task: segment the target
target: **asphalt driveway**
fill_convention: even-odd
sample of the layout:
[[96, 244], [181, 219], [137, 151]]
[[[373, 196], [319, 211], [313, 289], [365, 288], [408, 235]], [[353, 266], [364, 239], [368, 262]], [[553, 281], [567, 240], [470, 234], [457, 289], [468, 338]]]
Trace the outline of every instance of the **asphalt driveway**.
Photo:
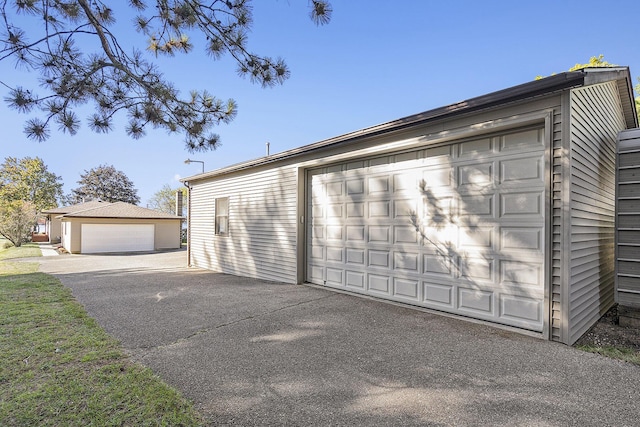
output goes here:
[[41, 258], [41, 270], [58, 276], [87, 310], [138, 361], [146, 365], [189, 398], [213, 425], [366, 426], [449, 425], [568, 426], [636, 426], [640, 409], [640, 367], [582, 352], [573, 348], [489, 327], [388, 304], [310, 287], [252, 280], [186, 267], [186, 251], [131, 255], [71, 255]]

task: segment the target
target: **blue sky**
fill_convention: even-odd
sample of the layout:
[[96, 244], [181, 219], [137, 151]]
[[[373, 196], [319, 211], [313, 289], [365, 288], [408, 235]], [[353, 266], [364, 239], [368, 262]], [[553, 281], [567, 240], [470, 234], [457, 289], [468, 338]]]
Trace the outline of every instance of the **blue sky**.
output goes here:
[[[63, 178], [66, 193], [76, 186], [81, 173], [102, 164], [114, 165], [132, 180], [144, 205], [164, 185], [181, 186], [177, 179], [200, 173], [200, 163], [184, 164], [186, 158], [204, 161], [207, 171], [265, 155], [265, 142], [270, 142], [272, 154], [527, 82], [537, 76], [560, 72], [601, 53], [611, 63], [629, 66], [635, 83], [640, 73], [637, 26], [633, 18], [639, 16], [638, 0], [582, 1], [456, 1], [404, 0], [393, 2], [378, 0], [332, 0], [334, 12], [330, 25], [317, 27], [308, 19], [308, 0], [255, 0], [254, 5], [254, 25], [249, 41], [250, 50], [266, 55], [285, 58], [292, 72], [291, 78], [282, 86], [266, 89], [237, 76], [234, 64], [228, 59], [213, 62], [197, 44], [192, 54], [159, 60], [162, 70], [185, 94], [192, 89], [205, 89], [222, 99], [234, 98], [239, 107], [237, 119], [216, 129], [222, 139], [222, 146], [216, 151], [194, 154], [186, 152], [181, 136], [151, 130], [143, 140], [131, 140], [123, 131], [124, 115], [110, 134], [94, 134], [84, 123], [81, 131], [73, 137], [54, 131], [47, 141], [40, 143], [28, 140], [23, 132], [23, 122], [32, 115], [20, 115], [0, 102], [0, 157], [41, 157], [50, 170]], [[12, 63], [4, 62], [0, 64], [0, 80], [13, 84], [30, 79], [23, 70], [15, 70]], [[144, 36], [128, 33], [125, 39], [140, 48], [145, 44]], [[117, 14], [119, 25], [128, 29], [131, 16]], [[2, 98], [8, 93], [2, 88]]]

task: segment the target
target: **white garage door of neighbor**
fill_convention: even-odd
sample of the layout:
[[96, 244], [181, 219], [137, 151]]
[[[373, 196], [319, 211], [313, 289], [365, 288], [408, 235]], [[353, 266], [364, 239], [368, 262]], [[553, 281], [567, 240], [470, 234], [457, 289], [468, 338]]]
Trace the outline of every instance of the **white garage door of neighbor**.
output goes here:
[[417, 151], [359, 160], [311, 170], [308, 175], [307, 228], [307, 281], [318, 284], [536, 331], [542, 331], [544, 306], [545, 172], [543, 129], [528, 129], [480, 139], [463, 141]]
[[155, 229], [153, 224], [83, 224], [81, 227], [81, 253], [119, 252], [154, 251], [154, 239]]

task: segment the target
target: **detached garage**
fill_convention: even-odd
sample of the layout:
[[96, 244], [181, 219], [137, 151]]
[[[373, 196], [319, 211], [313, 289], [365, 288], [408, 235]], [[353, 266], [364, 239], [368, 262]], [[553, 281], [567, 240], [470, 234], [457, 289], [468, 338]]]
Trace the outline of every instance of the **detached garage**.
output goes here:
[[138, 252], [165, 249], [177, 249], [181, 247], [181, 229], [182, 217], [171, 215], [122, 202], [110, 203], [102, 202], [97, 205], [83, 209], [78, 209], [60, 217], [62, 230], [62, 245], [69, 252], [76, 253]]
[[185, 179], [190, 188], [189, 264], [228, 273], [291, 283], [308, 283], [491, 323], [571, 345], [614, 304], [615, 157], [618, 132], [638, 126], [629, 69], [620, 67], [568, 72], [298, 148]]

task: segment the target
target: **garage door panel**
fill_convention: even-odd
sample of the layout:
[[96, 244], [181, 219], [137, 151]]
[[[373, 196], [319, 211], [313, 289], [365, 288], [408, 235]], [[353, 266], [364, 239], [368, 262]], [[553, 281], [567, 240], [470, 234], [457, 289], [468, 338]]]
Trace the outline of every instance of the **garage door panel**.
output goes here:
[[490, 190], [494, 183], [494, 165], [493, 161], [488, 163], [474, 163], [466, 165], [462, 165], [457, 168], [457, 176], [458, 188], [462, 191], [473, 191], [473, 192]]
[[122, 252], [153, 251], [155, 247], [154, 243], [155, 239], [155, 228], [153, 224], [82, 224], [81, 229], [81, 253], [88, 253]]
[[535, 156], [531, 157], [527, 157], [504, 160], [500, 162], [500, 184], [523, 184], [527, 181], [533, 181], [544, 182], [544, 158], [541, 156]]
[[350, 179], [346, 181], [346, 188], [348, 196], [353, 196], [364, 195], [364, 178], [356, 178], [354, 179]]
[[543, 265], [539, 263], [515, 260], [500, 260], [500, 270], [501, 276], [500, 283], [503, 285], [513, 285], [521, 287], [528, 286], [537, 287], [543, 279]]
[[458, 287], [458, 307], [461, 312], [472, 313], [482, 316], [492, 316], [494, 307], [493, 300], [493, 292], [462, 287]]
[[487, 227], [475, 226], [473, 227], [465, 228], [459, 232], [459, 247], [463, 249], [473, 249], [477, 251], [483, 249], [490, 250], [494, 248], [494, 233], [495, 229], [492, 227]]
[[367, 185], [367, 194], [374, 196], [379, 196], [388, 194], [390, 191], [390, 177], [387, 175], [381, 175], [379, 176], [368, 177], [366, 181]]
[[365, 217], [365, 203], [363, 202], [353, 203], [355, 202], [348, 202], [346, 206], [346, 218], [354, 218], [361, 219]]
[[329, 243], [330, 242], [342, 241], [344, 237], [343, 232], [343, 228], [345, 228], [341, 225], [327, 225], [326, 228], [326, 239]]
[[413, 217], [417, 214], [418, 208], [418, 201], [409, 199], [401, 199], [393, 201], [393, 215], [394, 219], [399, 219], [404, 221]]
[[354, 288], [357, 290], [361, 291], [365, 289], [365, 273], [360, 271], [354, 271], [346, 270], [346, 288]]
[[453, 145], [445, 145], [438, 147], [429, 148], [425, 150], [423, 159], [425, 163], [432, 163], [441, 164], [445, 162], [452, 157], [453, 150], [457, 147]]
[[380, 219], [382, 218], [387, 219], [391, 219], [391, 208], [390, 210], [391, 200], [383, 200], [381, 201], [374, 201], [368, 202], [368, 218], [373, 219], [377, 218]]
[[452, 276], [452, 268], [451, 266], [452, 262], [451, 258], [443, 254], [435, 253], [430, 254], [423, 254], [423, 272], [425, 275]]
[[486, 258], [476, 258], [467, 256], [465, 257], [460, 257], [459, 268], [461, 277], [472, 281], [483, 282], [493, 282], [495, 279], [495, 260]]
[[462, 143], [458, 145], [459, 151], [459, 155], [461, 158], [468, 157], [477, 157], [484, 154], [491, 154], [493, 151], [493, 142], [491, 138], [486, 138], [484, 139], [479, 139], [472, 141]]
[[347, 225], [346, 228], [346, 233], [347, 241], [351, 243], [360, 243], [364, 244], [366, 240], [366, 227], [363, 225], [357, 225], [353, 226]]
[[343, 218], [343, 204], [341, 203], [335, 203], [328, 205], [326, 210], [327, 212], [326, 217], [327, 219], [334, 218]]
[[345, 271], [341, 268], [337, 268], [327, 267], [326, 272], [326, 280], [327, 284], [335, 286], [343, 286], [344, 284], [343, 276]]
[[336, 262], [343, 263], [344, 261], [343, 252], [343, 248], [341, 247], [337, 247], [327, 246], [326, 249], [326, 258], [327, 262]]
[[363, 248], [346, 248], [346, 263], [351, 265], [364, 267], [365, 263], [365, 256], [366, 250]]
[[532, 298], [528, 296], [500, 294], [500, 317], [510, 322], [515, 326], [527, 327], [530, 323], [542, 323], [543, 309], [543, 304], [541, 300]]
[[390, 276], [383, 275], [377, 274], [368, 274], [368, 285], [367, 289], [374, 294], [381, 295], [387, 295], [387, 296], [391, 294], [390, 289], [390, 283], [391, 279]]
[[387, 244], [391, 243], [391, 225], [372, 225], [367, 227], [367, 241], [372, 244], [380, 244], [382, 243]]
[[543, 194], [538, 191], [534, 192], [520, 192], [501, 194], [500, 197], [500, 216], [507, 219], [511, 218], [526, 219], [523, 217], [529, 217], [533, 219], [537, 219], [542, 220], [543, 216], [544, 203], [542, 198]]
[[448, 165], [446, 168], [439, 168], [426, 170], [422, 172], [422, 178], [418, 185], [422, 189], [438, 189], [442, 192], [443, 187], [448, 188], [454, 188], [454, 182], [451, 169]]
[[344, 186], [342, 181], [334, 181], [330, 182], [326, 182], [326, 194], [328, 197], [332, 197], [341, 196], [344, 194]]
[[413, 303], [420, 302], [419, 296], [420, 282], [419, 280], [415, 280], [399, 278], [393, 278], [393, 295], [400, 299], [404, 299], [408, 300]]
[[413, 193], [417, 185], [420, 175], [419, 171], [416, 171], [408, 173], [401, 173], [393, 174], [393, 185], [394, 193], [410, 192]]
[[[360, 160], [310, 171], [308, 209], [308, 253], [307, 278], [310, 282], [538, 331], [542, 331], [544, 298], [544, 261], [545, 193], [543, 132], [538, 129], [411, 152]], [[316, 252], [315, 246], [329, 249]]]
[[444, 195], [439, 197], [432, 194], [427, 195], [429, 196], [423, 198], [423, 216], [429, 225], [434, 226], [443, 225], [451, 221], [457, 210], [453, 195]]
[[501, 227], [501, 236], [500, 241], [502, 250], [507, 251], [536, 251], [539, 253], [534, 256], [541, 254], [543, 250], [543, 234], [540, 227], [531, 227], [512, 226], [508, 227]]
[[390, 252], [387, 250], [377, 250], [370, 249], [368, 252], [368, 261], [367, 265], [373, 269], [380, 268], [388, 269], [390, 266]]
[[544, 150], [544, 138], [543, 129], [533, 129], [504, 135], [499, 138], [500, 143], [499, 145], [500, 151], [504, 152], [526, 150]]
[[419, 239], [419, 234], [414, 227], [407, 225], [403, 225], [399, 226], [394, 226], [394, 243], [402, 245], [403, 244], [417, 244]]
[[420, 270], [420, 264], [419, 266], [420, 257], [419, 253], [403, 252], [396, 251], [394, 254], [394, 259], [393, 266], [394, 270], [397, 270], [409, 273], [419, 274]]
[[454, 286], [445, 284], [428, 282], [423, 282], [424, 290], [424, 300], [425, 305], [437, 308], [443, 308], [454, 309], [454, 304], [453, 296], [454, 294]]
[[495, 194], [491, 194], [487, 195], [483, 194], [461, 194], [459, 200], [460, 200], [459, 207], [459, 215], [463, 217], [473, 217], [477, 216], [494, 218], [495, 214]]

